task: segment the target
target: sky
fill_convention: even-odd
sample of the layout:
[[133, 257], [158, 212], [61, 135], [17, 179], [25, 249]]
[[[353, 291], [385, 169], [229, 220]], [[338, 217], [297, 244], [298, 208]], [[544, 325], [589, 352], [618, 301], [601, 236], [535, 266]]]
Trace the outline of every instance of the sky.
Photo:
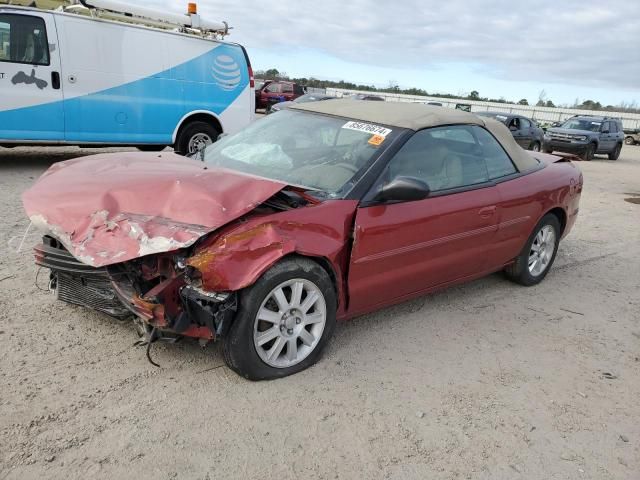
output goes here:
[[[541, 91], [556, 104], [573, 104], [575, 100], [592, 99], [606, 105], [618, 105], [622, 102], [640, 102], [640, 15], [628, 9], [634, 2], [619, 0], [541, 0], [536, 2], [445, 0], [398, 0], [387, 2], [363, 0], [308, 2], [271, 2], [248, 0], [198, 0], [200, 15], [212, 20], [226, 20], [233, 28], [228, 40], [243, 44], [247, 49], [255, 71], [276, 68], [292, 77], [311, 77], [388, 87], [391, 81], [403, 88], [421, 88], [429, 92], [466, 95], [476, 89], [480, 96], [518, 101], [524, 97], [531, 103], [537, 102]], [[136, 0], [140, 3], [184, 12], [188, 0]]]

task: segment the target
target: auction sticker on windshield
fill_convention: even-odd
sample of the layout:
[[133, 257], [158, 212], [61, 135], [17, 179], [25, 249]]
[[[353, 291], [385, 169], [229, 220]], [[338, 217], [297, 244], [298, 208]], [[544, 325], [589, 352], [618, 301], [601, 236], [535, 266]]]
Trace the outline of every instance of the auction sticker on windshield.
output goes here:
[[384, 138], [393, 131], [390, 129], [372, 124], [354, 121], [350, 121], [345, 123], [342, 128], [347, 129], [373, 134]]

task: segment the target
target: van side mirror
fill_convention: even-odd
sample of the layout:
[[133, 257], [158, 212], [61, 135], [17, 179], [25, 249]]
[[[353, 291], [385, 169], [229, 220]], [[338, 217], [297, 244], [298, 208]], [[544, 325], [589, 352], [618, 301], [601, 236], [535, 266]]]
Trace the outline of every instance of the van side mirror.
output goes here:
[[395, 178], [382, 186], [374, 197], [374, 201], [378, 202], [401, 201], [412, 201], [421, 200], [427, 197], [430, 193], [430, 189], [426, 182], [413, 177], [403, 176]]

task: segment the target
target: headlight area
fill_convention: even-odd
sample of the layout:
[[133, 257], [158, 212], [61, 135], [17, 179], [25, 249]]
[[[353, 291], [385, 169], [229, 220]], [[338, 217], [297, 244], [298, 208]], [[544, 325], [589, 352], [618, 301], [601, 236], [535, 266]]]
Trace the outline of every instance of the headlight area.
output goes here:
[[187, 265], [183, 258], [166, 255], [159, 255], [109, 267], [109, 272], [115, 292], [119, 299], [142, 323], [145, 330], [156, 329], [161, 333], [182, 335], [197, 338], [204, 344], [227, 332], [237, 309], [237, 297], [235, 292], [211, 292], [203, 289], [199, 270]]

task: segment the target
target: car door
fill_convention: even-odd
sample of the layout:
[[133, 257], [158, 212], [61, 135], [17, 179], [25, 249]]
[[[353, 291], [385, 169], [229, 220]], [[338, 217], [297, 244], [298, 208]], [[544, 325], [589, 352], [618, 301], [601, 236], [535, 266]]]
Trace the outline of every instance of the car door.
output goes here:
[[611, 131], [610, 121], [604, 121], [600, 127], [600, 139], [598, 147], [598, 151], [603, 152], [607, 152], [613, 149], [614, 137]]
[[282, 84], [278, 82], [273, 82], [263, 89], [262, 94], [262, 105], [266, 108], [273, 104], [281, 101], [282, 89]]
[[[380, 178], [356, 212], [354, 240], [348, 278], [351, 312], [358, 313], [397, 301], [430, 288], [477, 274], [486, 268], [487, 252], [497, 230], [498, 206], [499, 197], [495, 186], [489, 182], [487, 170], [475, 132], [478, 127], [458, 125], [423, 130], [414, 134], [390, 161]], [[377, 188], [395, 177], [415, 177], [430, 185], [431, 193], [427, 199], [416, 201], [389, 203], [371, 202]]]
[[60, 59], [55, 22], [53, 14], [28, 11], [23, 12], [0, 13], [0, 139], [11, 140], [55, 141], [64, 139], [64, 121], [63, 96], [60, 81]]
[[521, 142], [522, 148], [529, 149], [533, 142], [534, 138], [534, 133], [533, 128], [531, 123], [527, 118], [519, 117], [520, 124]]
[[294, 89], [292, 84], [288, 83], [283, 83], [282, 86], [282, 96], [284, 99], [284, 101], [290, 101], [294, 99]]
[[520, 126], [520, 119], [517, 117], [512, 117], [508, 124], [508, 127], [514, 139], [519, 145], [524, 147], [523, 133]]

